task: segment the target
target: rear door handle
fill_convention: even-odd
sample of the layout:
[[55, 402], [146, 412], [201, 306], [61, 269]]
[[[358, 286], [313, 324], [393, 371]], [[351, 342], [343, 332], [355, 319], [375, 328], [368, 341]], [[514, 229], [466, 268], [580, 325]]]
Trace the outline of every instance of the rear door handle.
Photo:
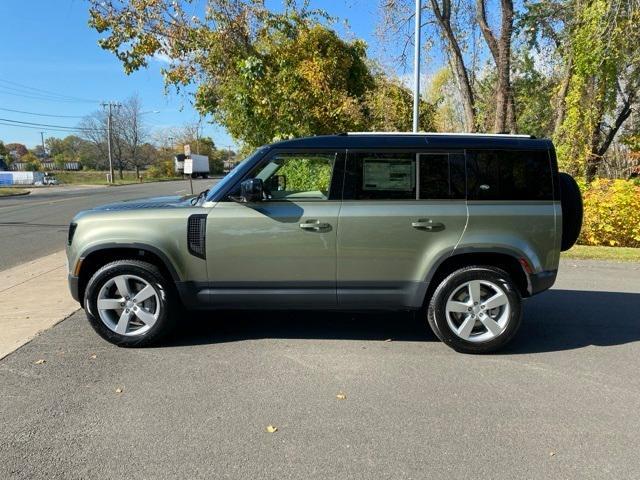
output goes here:
[[308, 220], [303, 223], [299, 224], [299, 227], [304, 230], [308, 230], [317, 231], [326, 230], [331, 228], [331, 225], [328, 223], [321, 222], [317, 220]]
[[411, 224], [413, 228], [433, 232], [441, 231], [445, 229], [445, 224], [438, 222], [434, 222], [430, 219], [419, 219]]

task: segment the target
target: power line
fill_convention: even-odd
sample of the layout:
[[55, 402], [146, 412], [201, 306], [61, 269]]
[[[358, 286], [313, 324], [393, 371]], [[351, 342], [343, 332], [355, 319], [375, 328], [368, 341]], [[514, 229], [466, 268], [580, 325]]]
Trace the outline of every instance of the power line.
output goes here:
[[[12, 123], [8, 123], [0, 121], [0, 125], [23, 129], [29, 129], [42, 130], [43, 127], [26, 125], [20, 125]], [[50, 131], [70, 133], [81, 133], [85, 131], [72, 128], [62, 128], [48, 127], [45, 131]]]
[[69, 100], [55, 97], [50, 97], [38, 94], [24, 93], [22, 92], [18, 93], [10, 91], [4, 90], [10, 87], [0, 86], [0, 93], [17, 97], [30, 99], [35, 100], [51, 102], [68, 103], [93, 103], [95, 102], [73, 100]]
[[28, 91], [35, 92], [34, 94], [46, 95], [53, 97], [58, 97], [62, 99], [73, 101], [85, 102], [94, 103], [98, 103], [98, 100], [95, 100], [72, 96], [70, 95], [62, 94], [48, 90], [32, 87], [13, 81], [2, 79], [0, 77], [0, 82], [6, 84], [13, 85], [20, 88], [8, 87], [3, 87], [17, 91], [22, 91], [26, 90]]
[[14, 113], [18, 113], [30, 115], [47, 117], [62, 118], [84, 118], [84, 116], [64, 115], [47, 114], [31, 112], [19, 110], [3, 108], [0, 108], [0, 110]]
[[60, 128], [78, 130], [88, 130], [93, 131], [99, 129], [97, 128], [76, 127], [61, 125], [49, 124], [32, 122], [28, 122], [10, 119], [4, 118], [0, 118], [0, 121], [9, 122], [25, 125], [31, 125], [39, 127], [45, 127]]

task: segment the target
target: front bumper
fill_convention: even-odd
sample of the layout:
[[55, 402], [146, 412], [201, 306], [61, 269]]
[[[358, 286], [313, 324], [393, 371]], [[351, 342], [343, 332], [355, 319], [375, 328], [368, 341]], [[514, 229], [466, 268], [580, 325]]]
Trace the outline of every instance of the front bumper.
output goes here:
[[70, 292], [73, 299], [81, 303], [79, 291], [79, 277], [75, 276], [71, 274], [68, 274], [68, 283]]

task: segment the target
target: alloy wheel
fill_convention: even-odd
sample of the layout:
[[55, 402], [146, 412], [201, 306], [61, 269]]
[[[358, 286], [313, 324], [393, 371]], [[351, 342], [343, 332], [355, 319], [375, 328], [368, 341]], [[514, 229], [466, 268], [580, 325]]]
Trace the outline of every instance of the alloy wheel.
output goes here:
[[485, 280], [473, 280], [464, 283], [455, 288], [447, 300], [445, 309], [447, 322], [452, 332], [460, 338], [469, 342], [480, 343], [495, 339], [505, 331], [510, 317], [510, 308], [509, 299], [503, 288], [492, 282]]
[[155, 287], [139, 276], [125, 274], [115, 276], [106, 281], [99, 291], [97, 299], [97, 308], [100, 319], [110, 330], [121, 335], [128, 336], [142, 335], [154, 326], [160, 315], [161, 307], [159, 294]]

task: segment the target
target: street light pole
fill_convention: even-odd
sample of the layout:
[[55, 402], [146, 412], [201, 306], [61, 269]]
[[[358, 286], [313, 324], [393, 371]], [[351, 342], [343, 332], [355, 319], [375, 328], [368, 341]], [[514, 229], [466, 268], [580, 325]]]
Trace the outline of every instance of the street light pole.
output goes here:
[[419, 126], [419, 100], [420, 78], [420, 40], [421, 18], [421, 0], [415, 0], [415, 16], [414, 49], [414, 87], [413, 110], [413, 132], [418, 132]]

